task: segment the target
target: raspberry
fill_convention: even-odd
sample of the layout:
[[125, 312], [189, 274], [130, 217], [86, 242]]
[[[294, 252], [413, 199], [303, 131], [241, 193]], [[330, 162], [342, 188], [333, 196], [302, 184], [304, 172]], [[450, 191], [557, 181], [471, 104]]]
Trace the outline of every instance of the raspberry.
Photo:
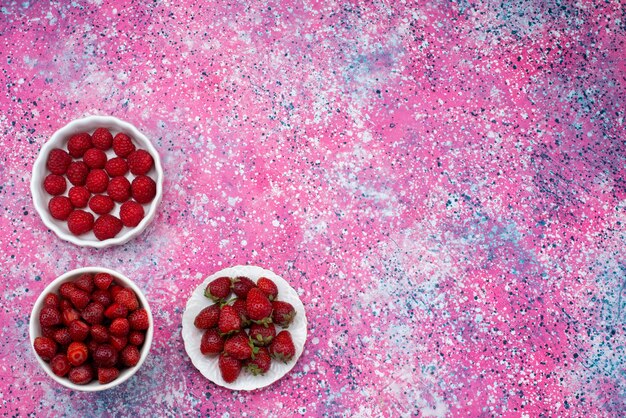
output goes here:
[[120, 176], [118, 177], [114, 177], [109, 183], [107, 190], [108, 195], [115, 201], [121, 203], [126, 201], [130, 198], [131, 190], [131, 185], [129, 181], [124, 177]]
[[81, 210], [75, 210], [69, 215], [68, 220], [68, 227], [70, 231], [75, 235], [80, 235], [85, 233], [91, 230], [94, 224], [94, 217], [91, 213]]
[[46, 165], [49, 171], [53, 174], [61, 175], [65, 174], [72, 160], [71, 156], [65, 151], [60, 149], [53, 149], [50, 153]]
[[129, 136], [123, 133], [118, 133], [113, 139], [113, 149], [116, 155], [120, 157], [126, 157], [133, 152], [136, 148]]
[[83, 160], [88, 167], [93, 169], [96, 168], [100, 169], [104, 168], [107, 161], [107, 157], [105, 153], [101, 150], [96, 148], [91, 148], [86, 151], [83, 157]]
[[59, 220], [67, 220], [73, 209], [70, 199], [64, 196], [55, 196], [50, 200], [48, 205], [49, 211], [52, 217]]
[[73, 185], [78, 186], [84, 186], [86, 182], [87, 176], [89, 172], [89, 168], [85, 163], [81, 161], [72, 162], [67, 169], [66, 175], [68, 179]]
[[131, 153], [128, 157], [128, 162], [131, 173], [138, 175], [143, 175], [150, 171], [153, 165], [154, 161], [151, 155], [146, 151], [141, 149]]
[[143, 204], [148, 203], [153, 200], [156, 194], [156, 183], [149, 177], [142, 175], [135, 177], [131, 185], [131, 193], [133, 198], [139, 203]]
[[109, 196], [103, 195], [94, 195], [89, 202], [89, 207], [94, 213], [102, 215], [108, 213], [112, 210], [114, 206], [114, 202]]
[[129, 168], [127, 161], [120, 157], [116, 157], [107, 161], [105, 165], [105, 169], [109, 175], [111, 177], [124, 176], [127, 172]]
[[67, 146], [69, 154], [75, 158], [79, 158], [83, 156], [86, 151], [92, 147], [91, 136], [87, 133], [79, 133], [72, 136], [68, 141]]
[[63, 194], [66, 189], [66, 181], [64, 176], [53, 174], [49, 174], [44, 180], [43, 187], [47, 193], [54, 196]]
[[85, 187], [81, 186], [74, 186], [68, 191], [68, 196], [72, 204], [76, 208], [82, 208], [86, 207], [90, 198], [91, 194]]
[[123, 226], [121, 220], [114, 216], [106, 214], [99, 217], [95, 222], [93, 226], [93, 230], [96, 238], [102, 241], [108, 239], [115, 237], [121, 230]]
[[97, 128], [92, 135], [92, 142], [94, 146], [98, 149], [103, 151], [107, 150], [111, 147], [113, 140], [112, 134], [105, 128]]
[[89, 172], [86, 182], [86, 187], [90, 192], [95, 193], [101, 193], [107, 190], [109, 182], [109, 178], [105, 171], [101, 169], [94, 169]]
[[122, 222], [125, 226], [130, 227], [135, 227], [140, 223], [144, 216], [144, 210], [142, 206], [138, 203], [134, 201], [127, 201], [121, 205], [119, 215]]

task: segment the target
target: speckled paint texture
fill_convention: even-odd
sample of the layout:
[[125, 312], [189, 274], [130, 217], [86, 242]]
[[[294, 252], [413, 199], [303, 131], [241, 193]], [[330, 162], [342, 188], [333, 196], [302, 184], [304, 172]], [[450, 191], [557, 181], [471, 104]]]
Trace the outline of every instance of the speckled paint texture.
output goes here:
[[[0, 8], [1, 277], [0, 404], [1, 415], [272, 416], [512, 416], [622, 416], [626, 408], [626, 148], [624, 122], [626, 95], [626, 15], [618, 1], [432, 2], [417, 5], [402, 1], [346, 2], [301, 2], [79, 1], [5, 1]], [[133, 123], [151, 139], [162, 156], [165, 171], [164, 198], [154, 222], [142, 235], [125, 246], [103, 250], [84, 249], [62, 241], [44, 227], [33, 208], [28, 186], [32, 166], [41, 146], [61, 125], [89, 114], [112, 115]], [[269, 388], [254, 393], [234, 393], [208, 382], [195, 370], [183, 350], [181, 319], [186, 300], [203, 277], [226, 266], [251, 263], [283, 275], [298, 292], [309, 313], [309, 341], [293, 372]], [[28, 344], [28, 320], [33, 303], [46, 284], [69, 269], [95, 264], [116, 269], [134, 279], [150, 299], [156, 323], [153, 351], [139, 372], [120, 388], [97, 394], [74, 393], [54, 383], [40, 369]]]

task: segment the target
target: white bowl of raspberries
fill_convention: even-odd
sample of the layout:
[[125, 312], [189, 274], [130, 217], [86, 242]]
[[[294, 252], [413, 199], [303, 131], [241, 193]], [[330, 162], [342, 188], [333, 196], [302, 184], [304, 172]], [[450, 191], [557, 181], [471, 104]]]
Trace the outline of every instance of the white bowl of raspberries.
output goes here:
[[158, 153], [147, 137], [131, 124], [110, 116], [91, 116], [82, 119], [74, 120], [54, 133], [49, 141], [43, 145], [33, 168], [31, 188], [35, 207], [45, 225], [63, 239], [77, 245], [101, 248], [123, 244], [142, 232], [153, 219], [162, 195], [163, 171]]
[[74, 390], [90, 392], [108, 389], [118, 385], [129, 379], [141, 366], [150, 351], [153, 335], [153, 319], [148, 302], [138, 287], [129, 279], [118, 272], [100, 267], [87, 267], [70, 271], [59, 277], [47, 286], [34, 305], [30, 320], [30, 341], [38, 361], [48, 375], [62, 385]]
[[207, 378], [218, 385], [235, 390], [254, 390], [270, 385], [284, 376], [293, 368], [303, 352], [307, 336], [307, 321], [303, 304], [294, 289], [283, 279], [271, 271], [255, 266], [237, 266], [224, 269], [206, 278], [202, 284], [196, 288], [188, 301], [182, 322], [182, 334], [186, 350], [194, 366]]

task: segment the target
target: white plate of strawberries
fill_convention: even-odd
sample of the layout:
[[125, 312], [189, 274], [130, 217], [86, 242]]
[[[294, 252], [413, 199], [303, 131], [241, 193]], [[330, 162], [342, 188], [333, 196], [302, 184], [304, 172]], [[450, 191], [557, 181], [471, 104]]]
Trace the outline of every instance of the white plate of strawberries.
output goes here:
[[194, 366], [207, 378], [218, 385], [235, 390], [254, 390], [270, 385], [284, 376], [293, 368], [303, 351], [307, 335], [307, 322], [304, 307], [297, 293], [284, 279], [272, 272], [257, 266], [237, 266], [224, 269], [206, 278], [202, 284], [196, 288], [188, 301], [182, 322], [182, 334], [186, 350]]

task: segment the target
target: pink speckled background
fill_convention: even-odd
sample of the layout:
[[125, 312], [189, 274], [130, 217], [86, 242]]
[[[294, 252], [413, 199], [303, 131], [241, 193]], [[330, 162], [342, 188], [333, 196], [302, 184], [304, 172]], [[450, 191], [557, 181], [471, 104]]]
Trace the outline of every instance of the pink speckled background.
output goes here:
[[[31, 2], [4, 2], [0, 8], [1, 277], [0, 411], [3, 415], [270, 416], [621, 416], [626, 408], [626, 137], [624, 128], [626, 16], [619, 2], [429, 2], [275, 2], [116, 1]], [[100, 251], [74, 247], [47, 231], [34, 211], [29, 190], [30, 170], [42, 144], [67, 121], [91, 114], [112, 115], [132, 122], [150, 138], [160, 152], [166, 173], [164, 199], [154, 223], [137, 239], [124, 246]], [[226, 266], [249, 263], [266, 267], [285, 277], [300, 294], [309, 315], [309, 342], [293, 372], [266, 390], [236, 394], [209, 383], [193, 368], [183, 349], [180, 332], [183, 306], [202, 277]], [[117, 269], [135, 280], [151, 300], [157, 328], [151, 356], [128, 383], [103, 394], [74, 393], [53, 383], [38, 366], [28, 344], [28, 321], [33, 302], [47, 283], [65, 271], [90, 264]]]

